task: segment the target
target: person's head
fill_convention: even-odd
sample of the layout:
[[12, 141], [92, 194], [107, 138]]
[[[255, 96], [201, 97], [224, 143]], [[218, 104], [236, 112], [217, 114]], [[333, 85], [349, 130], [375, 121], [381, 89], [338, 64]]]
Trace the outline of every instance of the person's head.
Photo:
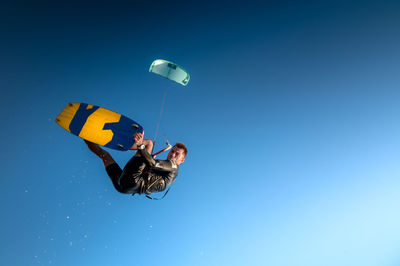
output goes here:
[[187, 154], [187, 150], [186, 146], [182, 143], [178, 142], [172, 148], [168, 154], [167, 159], [173, 161], [178, 165], [179, 165], [185, 161], [185, 158]]

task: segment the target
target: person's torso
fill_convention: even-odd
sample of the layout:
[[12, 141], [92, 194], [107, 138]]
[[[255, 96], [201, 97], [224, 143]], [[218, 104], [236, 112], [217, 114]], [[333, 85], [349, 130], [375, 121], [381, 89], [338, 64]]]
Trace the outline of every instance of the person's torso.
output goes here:
[[155, 166], [151, 167], [146, 167], [145, 171], [146, 175], [145, 177], [146, 181], [146, 193], [160, 192], [170, 185], [174, 182], [178, 174], [179, 167], [170, 160], [156, 160]]

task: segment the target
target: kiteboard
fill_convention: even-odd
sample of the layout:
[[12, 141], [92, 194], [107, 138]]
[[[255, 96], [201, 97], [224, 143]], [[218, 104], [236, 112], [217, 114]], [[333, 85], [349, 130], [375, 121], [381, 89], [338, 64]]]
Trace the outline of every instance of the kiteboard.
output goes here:
[[94, 105], [83, 103], [69, 103], [56, 118], [56, 123], [69, 132], [79, 137], [97, 144], [113, 149], [123, 151], [129, 150], [134, 144], [134, 135], [137, 133], [143, 133], [143, 128], [138, 123], [127, 117], [110, 110]]

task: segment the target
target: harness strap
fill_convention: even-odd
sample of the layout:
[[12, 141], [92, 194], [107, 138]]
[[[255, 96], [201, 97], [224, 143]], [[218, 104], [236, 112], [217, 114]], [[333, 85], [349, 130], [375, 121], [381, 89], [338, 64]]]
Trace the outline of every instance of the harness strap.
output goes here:
[[167, 194], [169, 192], [170, 188], [168, 188], [168, 189], [161, 198], [155, 198], [151, 197], [148, 195], [146, 195], [146, 197], [152, 200], [160, 200], [164, 198]]
[[[170, 188], [168, 188], [168, 189], [161, 198], [156, 198], [150, 197], [150, 196], [146, 194], [146, 197], [152, 200], [160, 200], [164, 198], [167, 194], [169, 192]], [[148, 189], [152, 187], [158, 180], [163, 179], [160, 177], [158, 177], [153, 183], [146, 187], [148, 188], [145, 189]]]

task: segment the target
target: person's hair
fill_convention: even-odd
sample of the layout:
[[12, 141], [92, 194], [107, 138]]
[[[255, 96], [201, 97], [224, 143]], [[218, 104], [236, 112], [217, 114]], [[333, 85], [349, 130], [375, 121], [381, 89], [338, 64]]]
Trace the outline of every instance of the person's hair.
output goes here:
[[185, 145], [186, 144], [184, 144], [180, 142], [177, 143], [173, 146], [183, 150], [184, 151], [184, 155], [186, 158], [187, 153], [187, 149]]

